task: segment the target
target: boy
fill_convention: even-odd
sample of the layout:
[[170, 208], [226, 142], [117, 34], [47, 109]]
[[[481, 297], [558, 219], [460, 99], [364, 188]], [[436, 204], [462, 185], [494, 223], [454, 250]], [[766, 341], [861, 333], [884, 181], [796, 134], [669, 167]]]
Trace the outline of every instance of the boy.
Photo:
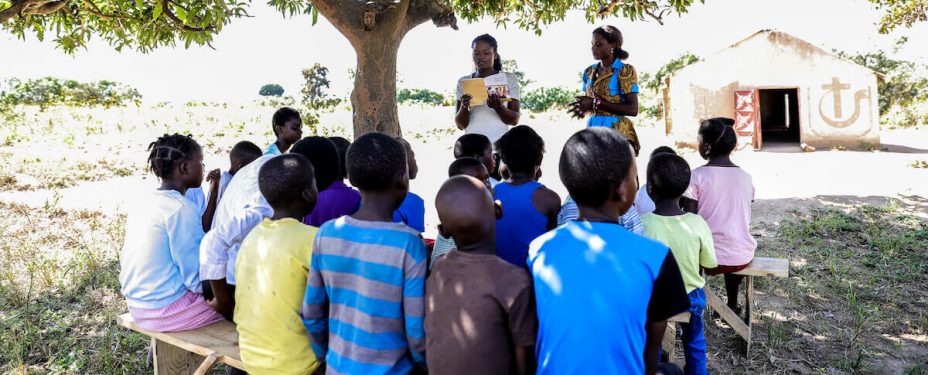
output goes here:
[[[407, 195], [398, 209], [393, 213], [393, 222], [402, 222], [421, 233], [425, 231], [425, 213], [424, 200], [416, 194], [410, 191]], [[407, 141], [399, 137], [395, 138], [404, 146], [406, 154], [406, 160], [408, 167], [408, 172], [409, 180], [413, 180], [417, 177], [418, 171], [417, 161], [413, 150]]]
[[[272, 155], [264, 155], [238, 171], [229, 186], [217, 209], [213, 227], [204, 237], [200, 247], [200, 269], [201, 279], [209, 282], [214, 298], [210, 299], [211, 305], [228, 319], [233, 318], [236, 257], [242, 242], [249, 232], [265, 218], [273, 216], [274, 211], [261, 192], [258, 181], [259, 171], [264, 164], [278, 156]], [[325, 189], [334, 181], [338, 173], [338, 153], [334, 144], [326, 138], [310, 136], [296, 143], [290, 152], [302, 155], [311, 161], [314, 167], [314, 177], [318, 189]]]
[[454, 146], [454, 155], [455, 159], [459, 159], [463, 157], [471, 157], [476, 159], [482, 163], [490, 175], [491, 173], [490, 182], [492, 188], [500, 181], [492, 177], [493, 173], [497, 173], [497, 168], [496, 159], [493, 153], [493, 146], [489, 139], [484, 135], [475, 133], [471, 133], [459, 137]]
[[557, 227], [557, 217], [560, 207], [560, 198], [556, 193], [536, 181], [544, 153], [544, 141], [532, 128], [520, 124], [507, 132], [496, 142], [496, 147], [509, 172], [508, 177], [494, 188], [495, 199], [499, 200], [506, 213], [497, 223], [497, 253], [503, 259], [519, 267], [525, 267], [529, 243], [549, 230]]
[[[655, 207], [655, 203], [648, 194], [647, 183], [645, 185], [640, 187], [636, 196], [635, 202], [635, 206], [640, 216], [643, 216], [654, 211]], [[676, 152], [668, 146], [660, 146], [655, 148], [650, 155], [649, 160], [654, 158], [655, 156], [663, 154], [669, 154], [676, 155]]]
[[[475, 178], [484, 183], [489, 191], [492, 192], [490, 185], [488, 172], [481, 162], [476, 159], [469, 157], [462, 157], [453, 161], [449, 167], [448, 176], [452, 177], [460, 175], [466, 175]], [[455, 242], [449, 237], [445, 237], [443, 234], [439, 233], [436, 239], [430, 258], [430, 269], [434, 266], [435, 262], [443, 255], [451, 251], [455, 248]]]
[[228, 172], [221, 172], [220, 168], [209, 172], [205, 180], [210, 183], [208, 194], [204, 194], [203, 188], [199, 188], [188, 189], [185, 197], [193, 202], [198, 208], [202, 217], [202, 224], [204, 232], [211, 229], [214, 215], [218, 203], [232, 177], [241, 167], [250, 163], [262, 155], [262, 152], [259, 147], [248, 141], [243, 141], [236, 144], [230, 152], [230, 168]]
[[426, 249], [417, 232], [405, 224], [392, 222], [393, 215], [408, 193], [408, 176], [404, 146], [394, 138], [377, 132], [360, 136], [347, 151], [348, 180], [361, 191], [362, 205], [356, 213], [327, 222], [320, 228], [315, 240], [303, 307], [300, 313], [311, 336], [316, 357], [325, 361], [329, 373], [352, 374], [408, 373], [423, 360], [425, 341], [423, 326], [424, 312], [423, 298], [426, 267]]
[[536, 320], [531, 279], [524, 269], [512, 265], [496, 256], [495, 221], [498, 212], [484, 182], [468, 176], [457, 176], [449, 179], [442, 186], [436, 196], [436, 206], [440, 220], [439, 231], [442, 235], [454, 238], [458, 250], [450, 253], [435, 265], [427, 281], [425, 330], [427, 339], [428, 367], [431, 374], [510, 374], [513, 368], [517, 374], [534, 374], [534, 348]]
[[327, 189], [320, 192], [318, 202], [312, 213], [303, 219], [303, 222], [308, 225], [318, 227], [330, 220], [338, 218], [342, 216], [353, 214], [359, 208], [361, 200], [360, 192], [348, 186], [344, 183], [344, 179], [347, 178], [347, 173], [345, 157], [350, 143], [347, 139], [340, 137], [331, 137], [329, 138], [338, 149], [339, 161], [339, 173], [337, 178], [333, 184]]
[[310, 374], [320, 366], [311, 349], [309, 336], [302, 324], [300, 314], [316, 228], [304, 225], [299, 221], [312, 210], [317, 198], [313, 167], [309, 160], [298, 154], [286, 154], [267, 161], [259, 172], [259, 189], [274, 210], [274, 216], [265, 219], [249, 233], [243, 242], [236, 261], [236, 276], [239, 286], [235, 291], [234, 317], [237, 324], [241, 356], [246, 372], [254, 374], [282, 373], [291, 374]]
[[679, 267], [690, 302], [691, 321], [682, 325], [684, 352], [686, 360], [685, 371], [687, 375], [707, 374], [706, 359], [706, 342], [703, 333], [703, 323], [702, 314], [707, 300], [703, 289], [705, 281], [700, 274], [700, 266], [704, 268], [714, 268], [718, 266], [713, 246], [712, 232], [706, 222], [699, 215], [684, 212], [680, 206], [680, 198], [689, 186], [691, 171], [686, 161], [677, 155], [663, 153], [652, 157], [647, 168], [647, 187], [649, 196], [654, 200], [656, 209], [642, 218], [648, 237], [658, 241], [669, 247]]
[[288, 151], [302, 136], [302, 121], [299, 112], [289, 107], [282, 107], [273, 114], [272, 121], [272, 129], [276, 138], [275, 142], [268, 146], [264, 153], [266, 155], [279, 155]]
[[532, 242], [527, 263], [533, 277], [539, 322], [537, 349], [539, 374], [579, 373], [584, 374], [653, 374], [657, 371], [660, 346], [667, 318], [687, 310], [689, 305], [678, 267], [668, 248], [657, 242], [631, 233], [618, 224], [618, 218], [631, 207], [636, 190], [636, 167], [628, 141], [611, 128], [595, 127], [582, 130], [568, 139], [561, 156], [559, 170], [563, 183], [580, 208], [580, 220], [567, 223]]

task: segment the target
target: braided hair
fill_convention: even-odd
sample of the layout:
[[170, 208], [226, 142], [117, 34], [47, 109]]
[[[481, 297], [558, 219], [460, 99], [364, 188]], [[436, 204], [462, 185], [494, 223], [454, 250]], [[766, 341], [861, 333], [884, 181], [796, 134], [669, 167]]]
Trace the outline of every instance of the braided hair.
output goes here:
[[148, 149], [150, 152], [147, 160], [149, 164], [149, 168], [158, 178], [163, 179], [169, 178], [174, 170], [178, 166], [180, 161], [189, 160], [200, 147], [198, 143], [189, 135], [182, 135], [176, 133], [172, 135], [165, 134], [149, 145]]
[[614, 57], [620, 60], [625, 60], [629, 57], [629, 53], [621, 48], [625, 40], [624, 39], [620, 30], [614, 26], [609, 25], [605, 26], [599, 27], [593, 31], [593, 34], [599, 35], [605, 39], [610, 43], [616, 44], [616, 47], [612, 51]]
[[733, 127], [735, 122], [732, 118], [717, 117], [705, 120], [700, 123], [698, 133], [702, 136], [703, 142], [710, 146], [709, 157], [722, 156], [730, 154], [735, 148], [737, 144], [737, 136]]
[[484, 42], [490, 45], [494, 52], [494, 58], [493, 69], [497, 71], [502, 71], [502, 61], [500, 56], [498, 52], [498, 44], [495, 38], [488, 34], [482, 34], [473, 39], [472, 43], [471, 48], [474, 48], [478, 42]]

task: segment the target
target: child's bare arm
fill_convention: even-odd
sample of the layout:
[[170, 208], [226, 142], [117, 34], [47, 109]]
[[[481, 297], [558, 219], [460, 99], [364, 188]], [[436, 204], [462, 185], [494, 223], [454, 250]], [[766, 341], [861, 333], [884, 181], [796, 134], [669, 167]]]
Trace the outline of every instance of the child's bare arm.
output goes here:
[[680, 197], [680, 201], [683, 211], [696, 214], [698, 207], [698, 201], [685, 197]]
[[529, 375], [535, 373], [537, 365], [534, 353], [534, 345], [529, 346], [519, 346], [515, 347], [514, 356], [515, 357], [516, 373], [522, 375]]
[[234, 294], [231, 287], [224, 278], [219, 280], [209, 280], [210, 285], [213, 293], [214, 299], [207, 301], [211, 307], [230, 321], [233, 321], [234, 309], [235, 305]]
[[218, 168], [209, 172], [205, 180], [210, 183], [210, 188], [206, 208], [202, 216], [202, 223], [204, 232], [209, 231], [212, 226], [213, 219], [218, 203], [218, 199], [219, 185], [221, 176], [221, 172]]
[[647, 335], [644, 357], [645, 361], [645, 374], [651, 375], [656, 374], [659, 362], [659, 353], [663, 336], [666, 329], [666, 320], [654, 322], [648, 322], [646, 331]]
[[541, 188], [535, 191], [533, 198], [533, 203], [536, 209], [547, 217], [547, 224], [546, 229], [550, 230], [557, 227], [557, 217], [561, 207], [561, 201], [557, 193], [547, 188]]

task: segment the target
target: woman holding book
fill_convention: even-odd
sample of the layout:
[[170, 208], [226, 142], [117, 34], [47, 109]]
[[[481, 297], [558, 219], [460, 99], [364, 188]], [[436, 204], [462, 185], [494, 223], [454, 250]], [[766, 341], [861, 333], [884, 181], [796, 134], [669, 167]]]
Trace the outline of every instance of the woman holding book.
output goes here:
[[569, 111], [575, 118], [582, 118], [589, 114], [588, 127], [597, 126], [612, 127], [626, 137], [632, 145], [637, 156], [640, 149], [640, 144], [633, 125], [627, 116], [636, 116], [638, 112], [638, 92], [637, 73], [633, 66], [622, 62], [629, 57], [628, 52], [622, 49], [623, 37], [619, 29], [612, 26], [605, 26], [594, 29], [592, 37], [592, 53], [594, 58], [599, 61], [585, 70], [582, 76], [582, 87], [583, 95], [576, 97], [576, 101], [571, 103]]
[[[473, 59], [476, 71], [463, 77], [458, 81], [456, 96], [457, 97], [455, 122], [459, 129], [465, 130], [467, 134], [474, 133], [486, 135], [493, 144], [508, 130], [509, 126], [517, 125], [519, 121], [519, 106], [520, 90], [517, 77], [511, 73], [502, 72], [502, 62], [498, 52], [497, 40], [486, 33], [475, 38], [472, 43]], [[465, 85], [471, 87], [474, 82], [478, 87], [481, 83], [472, 80], [484, 80], [489, 90], [484, 103], [482, 98], [476, 99], [471, 95], [465, 92]]]

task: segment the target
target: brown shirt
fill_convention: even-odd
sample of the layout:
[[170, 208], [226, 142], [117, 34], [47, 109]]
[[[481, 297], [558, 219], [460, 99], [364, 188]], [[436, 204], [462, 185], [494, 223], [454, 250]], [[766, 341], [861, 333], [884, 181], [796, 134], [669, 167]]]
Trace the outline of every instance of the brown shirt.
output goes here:
[[476, 254], [460, 251], [453, 251], [437, 260], [426, 283], [426, 316], [425, 320], [427, 364], [430, 374], [510, 374], [515, 368], [513, 348], [535, 345], [537, 322], [531, 276], [525, 270], [508, 263], [495, 255]]

